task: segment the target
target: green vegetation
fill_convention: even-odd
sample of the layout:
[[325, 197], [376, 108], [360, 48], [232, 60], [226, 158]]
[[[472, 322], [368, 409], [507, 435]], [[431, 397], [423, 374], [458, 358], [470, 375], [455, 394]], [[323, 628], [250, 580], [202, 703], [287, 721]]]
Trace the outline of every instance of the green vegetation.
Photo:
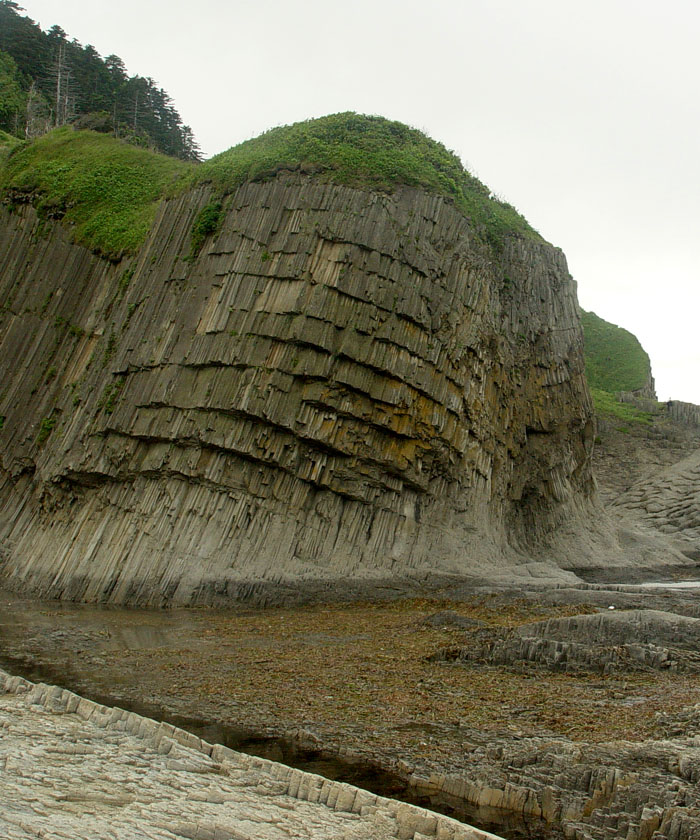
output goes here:
[[54, 414], [42, 419], [36, 441], [37, 445], [42, 445], [47, 440], [54, 428], [58, 419], [56, 415]]
[[102, 409], [108, 415], [112, 413], [120, 396], [126, 380], [122, 377], [111, 384], [106, 386], [99, 404], [98, 408]]
[[1, 167], [10, 155], [22, 142], [21, 140], [2, 130], [0, 130], [0, 165]]
[[[83, 337], [85, 333], [84, 329], [77, 325], [71, 323], [61, 316], [55, 316], [54, 325], [58, 331], [67, 331], [72, 336], [78, 338]], [[50, 295], [42, 306], [42, 312], [45, 311], [45, 307], [47, 306], [50, 299]]]
[[116, 353], [118, 339], [114, 332], [110, 332], [106, 346], [103, 355], [102, 365], [104, 368]]
[[75, 131], [70, 128], [60, 128], [28, 144], [24, 144], [10, 155], [0, 170], [0, 192], [12, 202], [31, 200], [39, 212], [54, 218], [60, 217], [73, 226], [76, 241], [109, 257], [116, 258], [135, 251], [143, 242], [151, 225], [159, 201], [174, 180], [194, 165], [130, 145], [110, 137], [90, 131]]
[[593, 313], [581, 311], [581, 318], [584, 331], [585, 347], [586, 375], [590, 387], [611, 393], [640, 390], [647, 385], [651, 372], [650, 359], [635, 336], [626, 330], [603, 320]]
[[[653, 415], [630, 404], [619, 402], [618, 393], [640, 390], [648, 384], [651, 374], [650, 360], [636, 337], [628, 331], [606, 321], [591, 312], [580, 311], [584, 334], [586, 375], [593, 399], [596, 413], [607, 420], [632, 425], [651, 424]], [[620, 429], [626, 431], [626, 426]]]
[[0, 128], [16, 134], [21, 126], [21, 116], [26, 110], [27, 96], [23, 89], [23, 80], [16, 63], [10, 54], [0, 50]]
[[514, 233], [537, 239], [542, 239], [512, 206], [494, 197], [486, 186], [466, 171], [456, 155], [418, 130], [378, 116], [368, 116], [345, 112], [272, 129], [208, 160], [191, 173], [192, 182], [211, 181], [222, 195], [231, 192], [245, 181], [270, 179], [283, 170], [298, 170], [314, 173], [323, 178], [338, 183], [381, 191], [390, 192], [400, 185], [408, 185], [451, 198], [462, 212], [482, 227], [492, 245], [501, 246], [504, 236]]
[[651, 425], [653, 415], [637, 408], [631, 404], [620, 402], [614, 394], [597, 388], [590, 388], [596, 413], [603, 418], [615, 420], [630, 424], [638, 424]]
[[200, 248], [204, 238], [219, 229], [223, 197], [248, 180], [265, 180], [287, 169], [314, 173], [322, 179], [367, 189], [389, 192], [404, 184], [452, 199], [461, 212], [472, 219], [487, 241], [498, 250], [508, 234], [542, 239], [511, 206], [493, 197], [487, 187], [466, 171], [457, 156], [419, 131], [380, 117], [343, 113], [278, 128], [243, 143], [199, 166], [146, 150], [94, 131], [60, 128], [27, 144], [0, 138], [0, 196], [10, 205], [31, 201], [45, 218], [61, 218], [72, 226], [76, 241], [112, 259], [136, 251], [145, 239], [160, 199], [202, 183], [211, 183], [217, 195], [199, 214], [192, 228], [193, 254]]
[[131, 280], [135, 272], [134, 266], [123, 271], [119, 279], [117, 296], [120, 301], [125, 295]]
[[190, 256], [193, 257], [199, 253], [206, 237], [217, 232], [219, 228], [223, 218], [221, 201], [214, 201], [203, 207], [196, 218], [192, 228], [191, 235]]

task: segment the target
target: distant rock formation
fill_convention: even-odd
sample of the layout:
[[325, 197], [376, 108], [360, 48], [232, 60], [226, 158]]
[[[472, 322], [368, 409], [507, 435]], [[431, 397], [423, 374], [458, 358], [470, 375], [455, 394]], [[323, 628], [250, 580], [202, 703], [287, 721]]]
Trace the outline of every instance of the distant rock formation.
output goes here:
[[679, 548], [690, 558], [700, 561], [700, 449], [689, 456], [660, 472], [652, 479], [638, 482], [614, 501], [614, 506], [622, 510], [633, 513], [654, 529], [675, 539]]
[[471, 644], [461, 648], [444, 649], [431, 657], [434, 661], [483, 661], [493, 664], [519, 665], [535, 663], [553, 670], [587, 670], [607, 673], [634, 670], [675, 670], [700, 673], [700, 619], [657, 610], [628, 610], [579, 615], [542, 621], [511, 628], [490, 628], [481, 630]]
[[666, 405], [669, 417], [676, 422], [682, 425], [693, 427], [700, 428], [700, 405], [676, 400], [670, 400]]
[[[206, 185], [163, 204], [146, 244], [134, 258], [114, 264], [74, 244], [60, 225], [39, 220], [30, 205], [3, 212], [0, 233], [1, 346], [0, 515], [2, 578], [16, 588], [64, 598], [139, 604], [210, 603], [244, 598], [264, 599], [315, 583], [337, 595], [351, 581], [422, 580], [431, 575], [511, 576], [626, 563], [596, 504], [590, 463], [593, 428], [575, 289], [561, 252], [543, 242], [507, 236], [500, 251], [486, 244], [449, 200], [405, 187], [387, 196], [284, 172], [268, 182], [244, 184], [228, 199], [221, 227], [193, 257], [189, 240], [194, 221], [212, 197]], [[639, 565], [659, 561], [637, 552]]]

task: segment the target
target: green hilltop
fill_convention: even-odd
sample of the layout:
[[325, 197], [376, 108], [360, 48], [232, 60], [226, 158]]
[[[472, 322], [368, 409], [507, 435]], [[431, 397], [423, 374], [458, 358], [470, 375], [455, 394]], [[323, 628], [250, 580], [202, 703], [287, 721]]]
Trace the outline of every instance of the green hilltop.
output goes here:
[[489, 189], [466, 170], [456, 154], [418, 130], [383, 117], [344, 112], [271, 129], [212, 158], [197, 168], [196, 180], [210, 180], [223, 192], [229, 192], [245, 181], [267, 179], [282, 170], [306, 170], [330, 181], [366, 189], [388, 192], [403, 184], [452, 199], [461, 212], [479, 226], [492, 244], [499, 244], [505, 235], [514, 234], [542, 240], [540, 236], [512, 206], [494, 197]]
[[585, 355], [587, 379], [591, 387], [611, 393], [642, 390], [648, 383], [651, 375], [651, 367], [649, 357], [636, 337], [628, 331], [604, 320], [594, 313], [581, 310], [581, 319], [585, 335]]
[[651, 415], [629, 404], [620, 402], [617, 395], [621, 392], [633, 392], [645, 388], [651, 379], [651, 367], [649, 357], [638, 340], [632, 333], [601, 318], [594, 313], [581, 310], [580, 314], [584, 333], [584, 347], [587, 379], [598, 415], [613, 421], [648, 424], [651, 420]]
[[221, 198], [247, 181], [266, 180], [285, 170], [308, 171], [321, 179], [387, 193], [403, 185], [419, 188], [452, 199], [459, 210], [472, 220], [491, 246], [499, 248], [507, 234], [542, 239], [510, 205], [493, 197], [489, 189], [465, 169], [457, 156], [420, 131], [381, 117], [346, 112], [272, 129], [198, 165], [139, 148], [101, 133], [60, 128], [32, 142], [22, 143], [0, 157], [0, 194], [6, 203], [29, 199], [40, 209], [52, 208], [52, 215], [61, 216], [72, 225], [76, 241], [113, 258], [136, 251], [144, 240], [160, 198], [209, 182]]

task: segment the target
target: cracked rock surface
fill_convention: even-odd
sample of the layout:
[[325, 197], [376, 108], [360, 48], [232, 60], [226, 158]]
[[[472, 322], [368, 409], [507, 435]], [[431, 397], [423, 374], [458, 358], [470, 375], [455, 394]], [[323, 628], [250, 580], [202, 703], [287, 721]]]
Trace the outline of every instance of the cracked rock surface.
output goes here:
[[127, 712], [98, 705], [60, 688], [32, 684], [0, 672], [0, 824], [3, 840], [25, 840], [30, 836], [51, 840], [235, 840], [287, 840], [292, 837], [319, 840], [379, 840], [439, 837], [448, 840], [486, 840], [493, 836], [414, 807], [378, 797], [366, 791], [209, 744], [188, 733]]

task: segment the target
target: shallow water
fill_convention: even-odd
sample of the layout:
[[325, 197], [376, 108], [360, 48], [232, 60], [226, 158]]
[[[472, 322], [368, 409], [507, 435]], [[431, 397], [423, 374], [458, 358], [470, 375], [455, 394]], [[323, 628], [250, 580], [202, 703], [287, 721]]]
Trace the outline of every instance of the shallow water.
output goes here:
[[334, 780], [342, 781], [383, 796], [425, 807], [510, 840], [535, 840], [539, 838], [554, 840], [563, 836], [558, 830], [538, 819], [525, 819], [520, 815], [497, 809], [476, 807], [448, 795], [424, 796], [399, 775], [372, 763], [351, 761], [321, 749], [309, 749], [289, 738], [273, 737], [238, 726], [173, 713], [154, 704], [126, 700], [108, 693], [86, 690], [84, 678], [76, 685], [76, 673], [57, 664], [48, 664], [8, 655], [0, 649], [0, 667], [34, 682], [45, 682], [75, 691], [102, 705], [118, 706], [156, 720], [165, 721], [197, 735], [210, 743], [222, 744], [237, 751], [275, 761]]
[[687, 580], [681, 581], [666, 582], [668, 581], [658, 582], [652, 581], [639, 584], [637, 585], [641, 588], [652, 589], [695, 589], [700, 588], [700, 580]]

